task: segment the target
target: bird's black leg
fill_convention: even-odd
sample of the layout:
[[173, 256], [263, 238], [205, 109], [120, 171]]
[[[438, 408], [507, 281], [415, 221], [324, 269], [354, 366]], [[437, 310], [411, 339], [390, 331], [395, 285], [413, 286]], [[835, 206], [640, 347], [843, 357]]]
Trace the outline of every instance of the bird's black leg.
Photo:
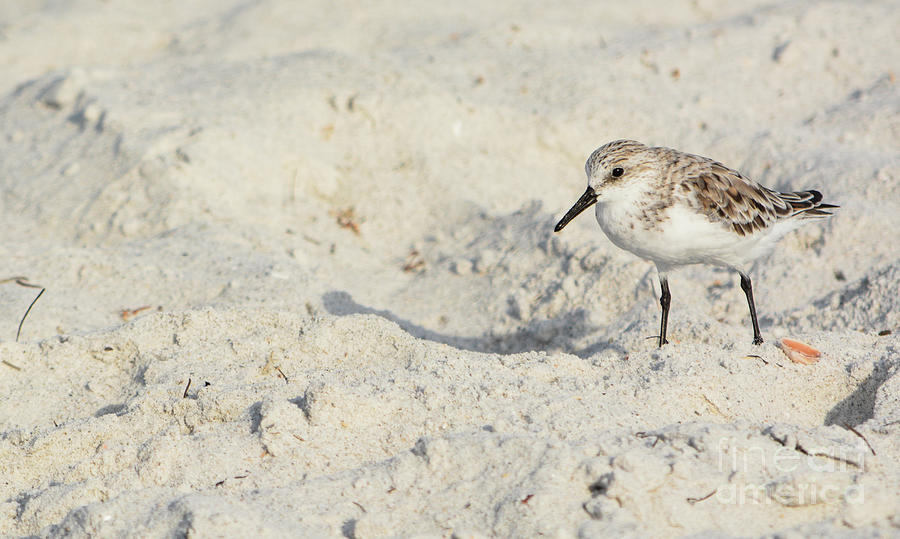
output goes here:
[[667, 280], [667, 278], [661, 276], [660, 278], [661, 290], [660, 303], [662, 310], [660, 332], [658, 342], [658, 347], [661, 347], [669, 342], [666, 339], [667, 322], [671, 297]]
[[754, 301], [752, 291], [751, 279], [748, 276], [741, 272], [741, 287], [745, 294], [748, 302], [754, 334], [753, 344], [758, 345], [764, 343], [760, 333]]

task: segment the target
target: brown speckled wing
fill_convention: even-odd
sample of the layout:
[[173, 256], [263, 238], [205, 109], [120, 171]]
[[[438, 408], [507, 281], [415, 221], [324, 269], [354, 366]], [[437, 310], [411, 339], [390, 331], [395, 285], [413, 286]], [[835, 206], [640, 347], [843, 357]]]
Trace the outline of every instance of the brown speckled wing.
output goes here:
[[805, 191], [789, 193], [780, 193], [762, 186], [720, 163], [693, 155], [697, 160], [681, 186], [682, 193], [693, 206], [712, 220], [731, 227], [741, 236], [752, 234], [768, 227], [779, 220], [796, 216], [813, 217], [831, 215], [827, 210], [836, 206], [821, 204], [822, 196], [818, 191]]

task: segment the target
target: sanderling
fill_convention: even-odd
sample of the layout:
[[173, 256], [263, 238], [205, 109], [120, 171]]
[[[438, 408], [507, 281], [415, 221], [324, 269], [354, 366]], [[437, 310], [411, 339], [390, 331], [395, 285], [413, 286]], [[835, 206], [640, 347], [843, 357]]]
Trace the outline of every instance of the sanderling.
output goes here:
[[592, 153], [585, 165], [588, 182], [586, 191], [554, 228], [557, 233], [585, 209], [596, 203], [596, 218], [602, 230], [615, 245], [656, 263], [661, 289], [660, 303], [662, 310], [658, 346], [666, 344], [667, 321], [671, 297], [667, 280], [668, 272], [678, 266], [703, 263], [727, 267], [738, 271], [749, 307], [755, 344], [762, 344], [747, 266], [750, 262], [770, 252], [779, 239], [811, 218], [823, 218], [831, 215], [830, 210], [839, 206], [822, 203], [822, 194], [814, 190], [783, 193], [772, 190], [713, 160], [663, 147], [649, 147], [636, 141], [620, 140], [605, 144]]

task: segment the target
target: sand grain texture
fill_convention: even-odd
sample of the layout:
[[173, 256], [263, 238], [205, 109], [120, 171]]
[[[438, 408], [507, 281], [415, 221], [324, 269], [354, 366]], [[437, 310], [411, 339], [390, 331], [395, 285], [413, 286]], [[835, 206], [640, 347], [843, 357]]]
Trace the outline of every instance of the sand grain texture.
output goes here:
[[[46, 288], [14, 342], [17, 324], [36, 290], [7, 283], [0, 286], [0, 534], [14, 536], [450, 536], [893, 535], [900, 533], [900, 297], [896, 294], [900, 261], [900, 50], [895, 46], [900, 10], [898, 2], [736, 2], [504, 4], [379, 2], [363, 8], [314, 2], [109, 3], [79, 0], [66, 3], [18, 2], [0, 6], [0, 217], [4, 226], [0, 278], [22, 275]], [[765, 344], [754, 348], [738, 277], [718, 269], [692, 266], [671, 276], [670, 346], [653, 348], [658, 312], [652, 265], [612, 247], [588, 215], [555, 236], [551, 227], [584, 189], [583, 161], [595, 147], [615, 138], [631, 138], [713, 157], [776, 189], [818, 189], [842, 208], [832, 220], [800, 229], [751, 270]], [[823, 352], [816, 365], [793, 364], [775, 344], [787, 336]]]

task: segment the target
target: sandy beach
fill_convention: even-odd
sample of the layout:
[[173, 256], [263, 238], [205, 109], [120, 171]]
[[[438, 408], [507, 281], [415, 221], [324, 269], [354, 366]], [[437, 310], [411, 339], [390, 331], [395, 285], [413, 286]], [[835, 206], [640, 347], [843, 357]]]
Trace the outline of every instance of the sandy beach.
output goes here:
[[[0, 535], [19, 537], [759, 537], [900, 536], [900, 158], [900, 1], [866, 1], [498, 2], [291, 2], [286, 0], [157, 2], [19, 0], [0, 4], [0, 218], [0, 505]], [[703, 265], [670, 274], [669, 344], [658, 349], [659, 289], [654, 265], [612, 245], [588, 211], [556, 235], [552, 227], [585, 189], [584, 161], [600, 144], [626, 138], [711, 157], [776, 190], [817, 189], [840, 208], [832, 218], [799, 228], [751, 268], [764, 345], [754, 347], [745, 297], [736, 273]], [[793, 338], [822, 352], [812, 366], [792, 362], [778, 343]]]

